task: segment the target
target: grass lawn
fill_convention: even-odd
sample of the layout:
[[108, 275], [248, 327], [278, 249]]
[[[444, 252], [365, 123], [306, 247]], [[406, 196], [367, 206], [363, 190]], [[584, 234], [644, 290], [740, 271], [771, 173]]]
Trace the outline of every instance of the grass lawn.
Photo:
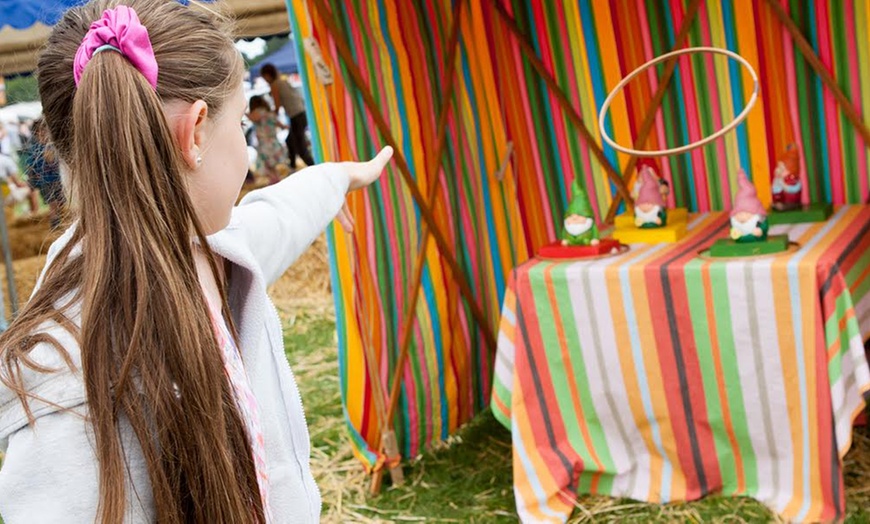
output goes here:
[[[492, 523], [517, 521], [512, 488], [510, 433], [487, 412], [479, 416], [441, 448], [413, 461], [405, 467], [406, 482], [403, 486], [386, 488], [378, 497], [367, 497], [368, 478], [350, 451], [343, 423], [337, 367], [334, 321], [326, 316], [284, 316], [287, 353], [300, 386], [310, 427], [312, 443], [312, 466], [323, 494], [323, 522], [437, 522]], [[778, 518], [757, 502], [748, 498], [709, 497], [701, 501], [663, 506], [609, 498], [585, 496], [581, 498], [570, 522], [705, 522], [777, 522]], [[846, 457], [847, 523], [870, 523], [870, 432], [865, 428], [856, 432], [852, 452]]]

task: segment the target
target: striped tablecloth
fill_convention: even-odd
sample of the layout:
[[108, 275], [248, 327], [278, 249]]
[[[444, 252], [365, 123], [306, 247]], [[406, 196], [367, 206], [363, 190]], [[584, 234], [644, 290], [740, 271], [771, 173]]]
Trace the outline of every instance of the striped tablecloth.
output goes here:
[[690, 500], [715, 492], [753, 496], [789, 520], [830, 520], [845, 510], [841, 460], [851, 444], [851, 424], [870, 396], [870, 373], [863, 343], [870, 331], [870, 206], [841, 207], [827, 223], [772, 227], [772, 234], [787, 233], [799, 247], [785, 254], [753, 259], [712, 260], [697, 255], [716, 239], [727, 236], [727, 215], [720, 213], [690, 216], [690, 235], [678, 244], [637, 245], [621, 256], [582, 262], [529, 261], [514, 271], [503, 303], [492, 404], [496, 417], [512, 431], [514, 484], [518, 512], [524, 521], [563, 521], [569, 516], [577, 493], [597, 493], [654, 502]]

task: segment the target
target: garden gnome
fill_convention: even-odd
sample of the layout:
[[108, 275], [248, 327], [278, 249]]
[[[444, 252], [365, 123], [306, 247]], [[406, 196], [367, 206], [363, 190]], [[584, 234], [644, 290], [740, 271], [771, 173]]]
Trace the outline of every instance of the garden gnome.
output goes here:
[[576, 178], [572, 185], [572, 199], [565, 213], [564, 226], [561, 237], [562, 246], [586, 246], [599, 244], [598, 231], [587, 193]]
[[[642, 158], [637, 161], [638, 181], [642, 172], [646, 166], [651, 170], [657, 182], [664, 201], [666, 202], [670, 193], [670, 187], [667, 181], [662, 177], [658, 162], [654, 159], [650, 158]], [[635, 184], [633, 190], [632, 198], [636, 200], [639, 192], [639, 184]]]
[[645, 167], [641, 169], [640, 177], [638, 181], [640, 185], [634, 208], [635, 218], [635, 225], [640, 228], [656, 228], [665, 226], [667, 222], [667, 213], [664, 200], [661, 193], [659, 184], [651, 168]]
[[766, 240], [769, 227], [765, 209], [758, 198], [755, 186], [747, 177], [742, 168], [738, 176], [739, 186], [731, 214], [731, 238], [739, 243], [746, 243]]
[[801, 206], [801, 193], [802, 185], [800, 177], [800, 161], [798, 149], [795, 144], [789, 144], [776, 165], [771, 183], [772, 197], [772, 207], [777, 210], [788, 210], [797, 208]]

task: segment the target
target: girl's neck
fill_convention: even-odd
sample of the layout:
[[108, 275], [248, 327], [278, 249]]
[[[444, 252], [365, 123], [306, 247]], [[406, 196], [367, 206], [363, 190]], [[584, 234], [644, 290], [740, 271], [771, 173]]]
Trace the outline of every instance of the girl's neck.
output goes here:
[[193, 245], [193, 256], [200, 284], [203, 290], [205, 296], [211, 307], [220, 310], [222, 301], [218, 282], [224, 280], [222, 260], [216, 254], [216, 264], [218, 275], [214, 275], [211, 270], [209, 263], [208, 256], [204, 250], [195, 243]]

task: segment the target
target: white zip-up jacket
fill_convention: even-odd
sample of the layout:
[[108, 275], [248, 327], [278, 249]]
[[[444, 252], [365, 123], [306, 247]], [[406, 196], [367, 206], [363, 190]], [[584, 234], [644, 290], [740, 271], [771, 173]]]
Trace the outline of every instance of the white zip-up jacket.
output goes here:
[[[281, 322], [266, 290], [318, 236], [339, 211], [349, 185], [348, 176], [331, 164], [321, 164], [301, 171], [275, 185], [249, 193], [235, 209], [228, 227], [208, 238], [212, 250], [231, 262], [228, 299], [239, 333], [239, 347], [251, 387], [257, 399], [265, 439], [273, 521], [281, 523], [319, 522], [321, 499], [309, 467], [310, 443], [299, 391], [284, 353]], [[91, 426], [83, 418], [88, 409], [82, 375], [69, 369], [51, 345], [39, 344], [30, 355], [43, 366], [62, 369], [54, 373], [40, 373], [21, 366], [27, 390], [47, 401], [29, 400], [36, 422], [29, 426], [21, 402], [7, 387], [0, 385], [0, 450], [6, 454], [0, 474], [0, 513], [6, 524], [85, 523], [96, 522], [98, 499], [98, 469]], [[156, 518], [144, 457], [128, 421], [121, 419], [121, 434], [129, 465], [127, 522], [154, 522]], [[56, 325], [46, 325], [46, 330], [67, 348], [77, 369], [81, 369], [80, 350], [72, 335]], [[73, 231], [69, 230], [50, 247], [46, 266], [69, 240]]]

